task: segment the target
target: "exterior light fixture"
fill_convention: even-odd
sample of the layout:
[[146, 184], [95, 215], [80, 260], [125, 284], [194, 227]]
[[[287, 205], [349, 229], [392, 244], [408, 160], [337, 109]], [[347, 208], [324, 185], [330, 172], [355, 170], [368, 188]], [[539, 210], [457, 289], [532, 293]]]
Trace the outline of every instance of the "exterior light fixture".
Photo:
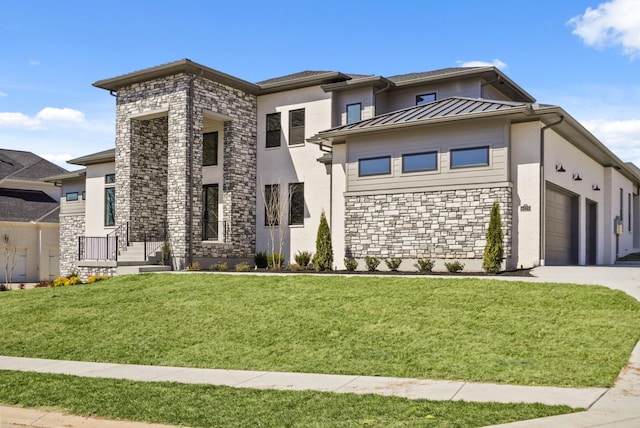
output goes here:
[[563, 166], [562, 164], [556, 164], [556, 171], [559, 172], [566, 172], [566, 171]]
[[581, 181], [582, 179], [579, 174], [580, 173], [574, 173], [573, 176], [573, 180], [577, 181]]
[[596, 191], [600, 191], [600, 189], [598, 185], [599, 184], [596, 184], [592, 185], [592, 190]]

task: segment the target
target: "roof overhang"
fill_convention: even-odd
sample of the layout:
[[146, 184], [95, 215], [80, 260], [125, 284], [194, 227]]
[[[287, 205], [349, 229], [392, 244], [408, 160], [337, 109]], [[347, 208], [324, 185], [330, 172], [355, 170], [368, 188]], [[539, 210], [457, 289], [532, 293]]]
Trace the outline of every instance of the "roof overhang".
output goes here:
[[188, 59], [183, 59], [178, 61], [158, 66], [95, 82], [92, 86], [112, 91], [117, 91], [123, 87], [169, 76], [183, 73], [191, 75], [200, 76], [243, 91], [252, 94], [257, 95], [260, 91], [260, 87], [255, 84], [194, 62]]
[[258, 94], [261, 95], [312, 86], [329, 84], [344, 81], [352, 78], [349, 76], [340, 72], [332, 71], [324, 73], [292, 79], [280, 82], [262, 84], [258, 85], [260, 89]]
[[353, 78], [349, 80], [333, 83], [323, 85], [322, 88], [325, 92], [340, 91], [355, 89], [363, 87], [376, 87], [381, 88], [394, 86], [395, 84], [391, 81], [381, 76], [368, 76], [360, 78]]
[[115, 149], [110, 149], [104, 151], [84, 156], [67, 161], [67, 163], [72, 164], [85, 166], [89, 165], [105, 163], [115, 162]]
[[68, 173], [56, 175], [44, 178], [40, 181], [56, 184], [58, 185], [63, 183], [64, 181], [78, 179], [84, 179], [86, 176], [86, 169], [80, 169], [82, 170], [73, 171]]

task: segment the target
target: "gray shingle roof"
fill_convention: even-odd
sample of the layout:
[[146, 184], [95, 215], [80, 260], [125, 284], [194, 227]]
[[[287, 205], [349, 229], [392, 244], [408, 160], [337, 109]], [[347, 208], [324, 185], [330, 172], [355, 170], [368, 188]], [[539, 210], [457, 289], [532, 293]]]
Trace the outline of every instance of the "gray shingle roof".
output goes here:
[[426, 77], [430, 77], [449, 74], [466, 70], [470, 70], [476, 68], [482, 68], [480, 67], [452, 67], [450, 68], [446, 68], [430, 71], [409, 73], [387, 77], [387, 79], [393, 81], [394, 83], [398, 83], [417, 79], [421, 79]]
[[59, 222], [59, 203], [57, 202], [42, 191], [0, 188], [0, 221], [5, 221], [26, 222], [35, 221], [57, 223]]
[[0, 149], [0, 179], [11, 179], [27, 181], [38, 181], [42, 178], [62, 173], [69, 172], [67, 170], [44, 159], [30, 152], [5, 149]]
[[322, 71], [306, 70], [303, 71], [287, 75], [273, 78], [258, 82], [255, 82], [259, 85], [271, 84], [289, 82], [287, 81], [303, 78], [322, 75], [323, 74], [331, 73], [334, 71]]
[[320, 134], [351, 130], [365, 129], [391, 125], [407, 124], [424, 120], [452, 116], [459, 116], [463, 115], [509, 109], [526, 105], [525, 103], [501, 101], [479, 99], [475, 99], [460, 97], [453, 97], [418, 106], [400, 110], [377, 116], [373, 118], [323, 131]]

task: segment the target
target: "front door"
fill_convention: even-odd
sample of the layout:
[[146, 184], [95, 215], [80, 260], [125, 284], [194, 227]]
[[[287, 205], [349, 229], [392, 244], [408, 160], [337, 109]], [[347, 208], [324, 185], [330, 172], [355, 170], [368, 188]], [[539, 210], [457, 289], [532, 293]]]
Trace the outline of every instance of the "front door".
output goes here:
[[203, 240], [215, 241], [219, 240], [219, 230], [218, 209], [219, 193], [218, 184], [203, 185]]

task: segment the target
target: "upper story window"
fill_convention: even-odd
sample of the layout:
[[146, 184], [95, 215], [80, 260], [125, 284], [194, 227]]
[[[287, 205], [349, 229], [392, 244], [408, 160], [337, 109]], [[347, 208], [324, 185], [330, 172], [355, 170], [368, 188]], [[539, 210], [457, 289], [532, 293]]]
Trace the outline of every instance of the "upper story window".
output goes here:
[[108, 174], [106, 175], [105, 176], [105, 183], [107, 184], [111, 184], [115, 183], [115, 174]]
[[295, 145], [304, 143], [305, 131], [305, 109], [299, 109], [295, 110], [291, 110], [289, 113], [289, 145]]
[[420, 94], [416, 96], [416, 106], [422, 105], [425, 104], [432, 102], [436, 100], [436, 93], [434, 92], [429, 92], [431, 93]]
[[368, 158], [359, 160], [359, 176], [363, 176], [382, 175], [391, 173], [391, 167], [390, 156], [382, 156], [384, 157]]
[[362, 103], [355, 103], [353, 104], [348, 104], [346, 107], [347, 124], [349, 124], [357, 122], [361, 120]]
[[218, 165], [218, 132], [203, 133], [203, 166], [213, 166]]
[[450, 152], [450, 167], [452, 168], [474, 167], [479, 166], [489, 166], [489, 146], [485, 146], [481, 147], [458, 149], [452, 149]]
[[66, 193], [66, 198], [65, 196], [66, 201], [78, 201], [79, 195], [79, 193], [77, 192], [68, 192], [70, 193]]
[[402, 173], [437, 170], [437, 152], [427, 152], [423, 153], [405, 154], [402, 157]]
[[280, 141], [281, 137], [281, 113], [274, 113], [266, 115], [266, 148], [275, 147], [280, 147], [281, 143]]

